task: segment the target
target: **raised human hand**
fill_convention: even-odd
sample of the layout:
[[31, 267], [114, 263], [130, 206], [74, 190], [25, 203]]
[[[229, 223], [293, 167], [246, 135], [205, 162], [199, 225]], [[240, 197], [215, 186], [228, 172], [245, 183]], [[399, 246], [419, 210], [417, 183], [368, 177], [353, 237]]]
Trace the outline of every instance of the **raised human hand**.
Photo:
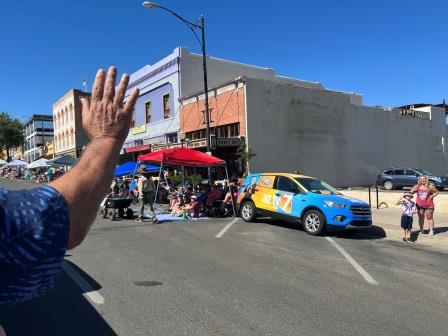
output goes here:
[[107, 78], [104, 70], [100, 69], [97, 73], [95, 79], [90, 100], [85, 98], [81, 99], [82, 105], [82, 121], [83, 127], [92, 142], [96, 140], [107, 140], [121, 147], [129, 132], [131, 121], [131, 117], [139, 92], [137, 88], [131, 93], [125, 104], [123, 104], [129, 79], [129, 75], [123, 73], [117, 92], [115, 92], [115, 88], [117, 69], [113, 66], [108, 69]]

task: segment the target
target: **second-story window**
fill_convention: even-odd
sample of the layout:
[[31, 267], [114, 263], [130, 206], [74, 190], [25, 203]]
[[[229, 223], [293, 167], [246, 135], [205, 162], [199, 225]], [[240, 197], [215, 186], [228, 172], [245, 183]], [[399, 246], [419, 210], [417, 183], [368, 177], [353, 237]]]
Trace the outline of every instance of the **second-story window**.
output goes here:
[[149, 124], [151, 122], [152, 112], [152, 106], [151, 101], [147, 101], [145, 104], [145, 112], [146, 120], [146, 124]]
[[131, 128], [135, 127], [135, 122], [136, 116], [135, 107], [133, 111], [132, 110], [131, 121]]
[[170, 95], [171, 94], [165, 94], [163, 97], [163, 113], [164, 119], [166, 119], [170, 117], [171, 112]]

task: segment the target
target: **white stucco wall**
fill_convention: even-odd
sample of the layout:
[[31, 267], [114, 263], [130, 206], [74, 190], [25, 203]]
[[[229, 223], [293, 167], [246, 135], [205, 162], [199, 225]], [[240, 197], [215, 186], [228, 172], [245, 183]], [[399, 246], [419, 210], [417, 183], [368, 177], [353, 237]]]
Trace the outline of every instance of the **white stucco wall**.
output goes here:
[[400, 110], [385, 111], [381, 109], [350, 104], [350, 95], [329, 91], [310, 89], [263, 80], [247, 78], [246, 82], [247, 98], [247, 141], [249, 146], [256, 155], [250, 162], [250, 172], [289, 171], [298, 170], [302, 173], [321, 178], [336, 186], [360, 186], [373, 184], [380, 170], [392, 166], [414, 166], [438, 173], [446, 173], [447, 153], [433, 151], [433, 135], [440, 135], [440, 129], [446, 130], [444, 122], [441, 129], [438, 112], [433, 113], [433, 121], [400, 115]]
[[[282, 83], [317, 89], [323, 89], [323, 86], [319, 83], [310, 82], [276, 75], [274, 69], [270, 68], [266, 68], [230, 61], [208, 56], [207, 63], [208, 87], [211, 88], [226, 82], [242, 76], [246, 76], [254, 78], [273, 80]], [[180, 63], [181, 75], [181, 97], [189, 96], [198, 92], [203, 91], [204, 87], [203, 84], [202, 55], [191, 53], [185, 48], [179, 48], [181, 57]]]

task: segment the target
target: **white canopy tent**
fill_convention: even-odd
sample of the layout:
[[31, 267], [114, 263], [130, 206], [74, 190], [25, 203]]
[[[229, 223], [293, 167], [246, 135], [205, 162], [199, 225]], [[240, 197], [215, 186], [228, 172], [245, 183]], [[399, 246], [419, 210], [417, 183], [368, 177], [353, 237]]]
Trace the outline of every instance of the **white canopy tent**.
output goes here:
[[48, 160], [41, 158], [29, 164], [28, 164], [27, 168], [30, 169], [46, 168], [50, 166], [47, 163]]
[[28, 165], [26, 162], [19, 160], [14, 160], [6, 164], [6, 166], [13, 167], [24, 167]]

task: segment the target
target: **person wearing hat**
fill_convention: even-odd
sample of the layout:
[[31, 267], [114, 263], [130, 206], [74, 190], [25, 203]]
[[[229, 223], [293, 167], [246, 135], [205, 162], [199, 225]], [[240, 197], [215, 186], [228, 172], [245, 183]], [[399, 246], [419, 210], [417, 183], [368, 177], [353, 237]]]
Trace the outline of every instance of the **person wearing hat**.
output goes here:
[[198, 218], [200, 214], [200, 203], [195, 195], [192, 195], [190, 204], [183, 207], [184, 215], [189, 215], [189, 217], [194, 217]]
[[412, 200], [413, 196], [412, 192], [406, 191], [396, 204], [402, 206], [401, 228], [403, 229], [403, 239], [402, 237], [403, 242], [412, 242], [411, 235], [412, 226], [413, 222], [413, 214], [417, 212], [415, 204]]
[[142, 223], [144, 216], [144, 209], [145, 205], [149, 205], [151, 211], [153, 216], [153, 221], [157, 220], [156, 219], [155, 213], [152, 205], [154, 201], [155, 184], [150, 175], [150, 172], [146, 170], [145, 166], [139, 166], [138, 172], [140, 175], [137, 182], [138, 193], [139, 197], [140, 205], [139, 215], [137, 221]]

